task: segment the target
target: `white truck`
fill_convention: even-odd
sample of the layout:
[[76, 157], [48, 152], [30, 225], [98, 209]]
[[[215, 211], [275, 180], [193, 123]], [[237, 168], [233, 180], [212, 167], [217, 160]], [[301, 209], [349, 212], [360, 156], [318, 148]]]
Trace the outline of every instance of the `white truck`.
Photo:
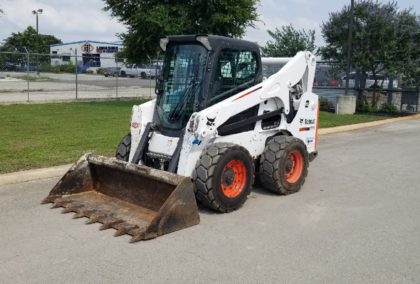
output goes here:
[[128, 64], [121, 68], [120, 72], [120, 76], [123, 77], [137, 78], [148, 79], [153, 79], [157, 76], [159, 75], [160, 69], [159, 65], [149, 64]]

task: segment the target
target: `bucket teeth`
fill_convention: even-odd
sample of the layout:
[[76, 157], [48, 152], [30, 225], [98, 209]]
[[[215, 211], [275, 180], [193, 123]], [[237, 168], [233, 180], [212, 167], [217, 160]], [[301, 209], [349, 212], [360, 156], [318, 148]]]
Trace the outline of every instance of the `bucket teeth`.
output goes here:
[[95, 211], [93, 210], [81, 209], [79, 209], [73, 212], [77, 212], [76, 213], [73, 217], [73, 219], [82, 218], [80, 217], [85, 217], [89, 218], [93, 215]]
[[61, 212], [63, 214], [69, 213], [74, 211], [73, 210], [71, 207], [66, 207], [68, 208], [64, 208]]
[[71, 201], [68, 201], [60, 199], [56, 199], [54, 202], [54, 203], [51, 208], [52, 209], [58, 208], [61, 207], [65, 207], [63, 206]]
[[120, 223], [125, 222], [122, 220], [112, 220], [114, 221], [104, 222], [99, 229], [100, 231], [105, 230], [110, 228]]
[[90, 216], [88, 221], [86, 221], [86, 224], [92, 224], [97, 222], [103, 217], [105, 216], [103, 215], [96, 215], [94, 214]]
[[73, 219], [76, 219], [81, 218], [86, 216], [84, 212], [83, 211], [79, 211], [78, 213], [77, 211], [75, 215], [74, 213]]
[[78, 212], [78, 209], [82, 207], [82, 205], [73, 205], [69, 206], [63, 209], [62, 212], [63, 214], [73, 212]]
[[51, 209], [55, 209], [61, 207], [61, 204], [59, 202], [55, 202], [51, 207]]
[[130, 230], [128, 233], [133, 236], [132, 237], [129, 242], [132, 243], [140, 241], [144, 239], [145, 237], [145, 230], [140, 228], [137, 228], [133, 230]]
[[130, 231], [135, 229], [139, 227], [135, 225], [131, 225], [124, 223], [120, 223], [122, 224], [118, 224], [117, 229], [117, 230], [114, 235], [114, 237], [117, 237], [126, 234]]
[[145, 235], [144, 233], [140, 233], [140, 234], [135, 235], [131, 238], [129, 242], [132, 243], [133, 243], [143, 240]]
[[51, 196], [49, 196], [45, 198], [41, 201], [41, 204], [45, 204], [52, 203], [54, 201], [55, 197]]

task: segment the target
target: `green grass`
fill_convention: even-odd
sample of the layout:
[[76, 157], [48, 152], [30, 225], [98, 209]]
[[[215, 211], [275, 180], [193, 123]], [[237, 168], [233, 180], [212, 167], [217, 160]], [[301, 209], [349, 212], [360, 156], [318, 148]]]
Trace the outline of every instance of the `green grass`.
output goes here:
[[343, 115], [337, 115], [333, 113], [327, 112], [320, 112], [319, 119], [319, 127], [322, 128], [334, 127], [338, 126], [354, 124], [367, 122], [379, 120], [388, 118], [390, 117], [380, 115], [370, 114], [365, 114]]
[[[110, 102], [92, 102], [16, 105], [0, 106], [0, 173], [10, 172], [20, 170], [58, 165], [75, 162], [83, 153], [90, 152], [103, 155], [113, 156], [117, 146], [121, 139], [129, 130], [129, 123], [132, 105], [141, 103], [138, 101], [114, 101]], [[376, 115], [344, 115], [338, 116], [332, 113], [320, 112], [320, 128], [372, 121], [384, 118]]]
[[115, 101], [113, 102], [94, 102], [18, 105], [0, 106], [0, 173], [4, 173], [19, 170], [51, 166], [74, 162], [83, 154], [89, 151], [99, 154], [113, 156], [120, 140], [129, 130], [129, 123], [132, 105], [139, 104], [139, 101]]

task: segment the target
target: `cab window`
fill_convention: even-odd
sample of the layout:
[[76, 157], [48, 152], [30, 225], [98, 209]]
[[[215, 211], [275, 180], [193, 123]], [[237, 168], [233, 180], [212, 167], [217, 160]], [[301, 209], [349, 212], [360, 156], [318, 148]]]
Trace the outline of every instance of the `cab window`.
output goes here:
[[249, 88], [254, 83], [258, 70], [258, 58], [256, 53], [251, 51], [243, 50], [224, 49], [220, 53], [216, 70], [215, 80], [214, 81], [212, 90], [210, 94], [210, 104], [214, 104], [245, 89]]

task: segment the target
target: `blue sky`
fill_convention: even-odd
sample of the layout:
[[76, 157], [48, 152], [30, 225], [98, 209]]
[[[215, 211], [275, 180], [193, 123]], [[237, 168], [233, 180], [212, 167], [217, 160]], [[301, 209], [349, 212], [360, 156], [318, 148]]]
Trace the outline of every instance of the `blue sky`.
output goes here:
[[[31, 14], [32, 10], [41, 8], [45, 11], [39, 18], [40, 33], [52, 34], [63, 40], [64, 42], [89, 39], [105, 41], [114, 41], [118, 40], [115, 34], [123, 32], [127, 29], [102, 10], [103, 6], [103, 0], [0, 0], [0, 7], [6, 13], [0, 17], [0, 42], [12, 33], [21, 31], [29, 25], [35, 26], [35, 16]], [[258, 6], [258, 11], [260, 15], [260, 21], [256, 23], [256, 28], [249, 28], [246, 33], [245, 38], [252, 41], [256, 41], [263, 45], [269, 39], [266, 30], [292, 23], [296, 28], [315, 29], [316, 33], [316, 43], [321, 46], [323, 42], [320, 30], [320, 24], [328, 19], [328, 13], [339, 10], [351, 0], [321, 0], [317, 1], [305, 0], [261, 0]], [[399, 0], [398, 4], [401, 9], [411, 7], [420, 15], [420, 0]]]

